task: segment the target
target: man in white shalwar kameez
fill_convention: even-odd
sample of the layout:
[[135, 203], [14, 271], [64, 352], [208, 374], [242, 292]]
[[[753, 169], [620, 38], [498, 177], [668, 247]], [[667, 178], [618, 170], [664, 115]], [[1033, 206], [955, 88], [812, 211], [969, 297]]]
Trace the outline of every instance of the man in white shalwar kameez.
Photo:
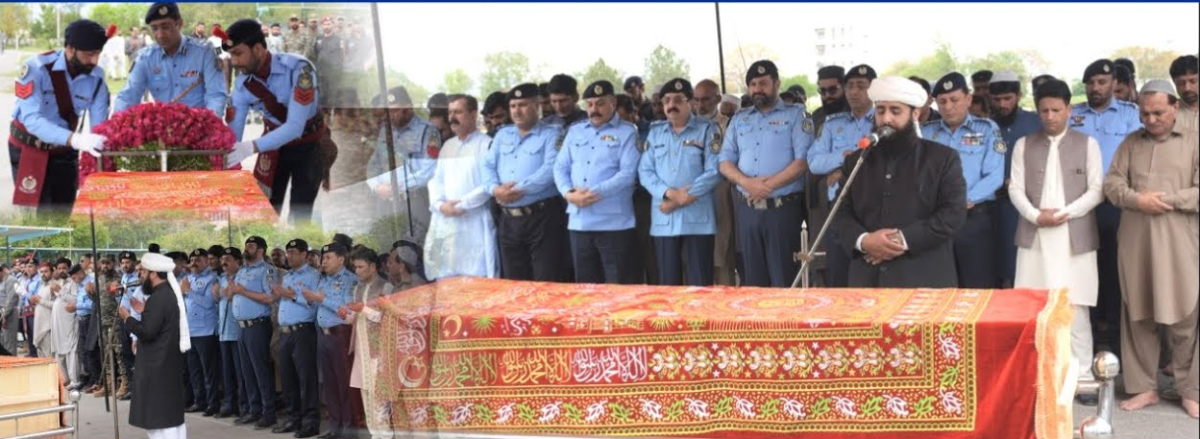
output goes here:
[[[1017, 140], [1013, 154], [1009, 195], [1022, 220], [1018, 226], [1016, 241], [1018, 248], [1014, 286], [1020, 288], [1066, 288], [1075, 313], [1071, 331], [1072, 352], [1081, 380], [1092, 379], [1091, 367], [1093, 344], [1089, 310], [1096, 305], [1098, 290], [1096, 256], [1099, 240], [1093, 209], [1103, 200], [1103, 170], [1099, 145], [1095, 139], [1066, 127], [1071, 112], [1069, 87], [1062, 81], [1052, 80], [1045, 83], [1035, 91], [1035, 102], [1044, 129]], [[1080, 402], [1086, 405], [1095, 405], [1095, 394], [1079, 395]]]
[[482, 175], [481, 162], [491, 140], [477, 130], [477, 99], [464, 95], [451, 96], [449, 108], [451, 128], [456, 135], [443, 145], [434, 174], [428, 185], [432, 215], [430, 229], [424, 246], [427, 250], [426, 273], [430, 279], [461, 276], [498, 277], [498, 251], [495, 226], [487, 204], [491, 196], [486, 190]]
[[53, 327], [51, 332], [52, 342], [56, 360], [69, 382], [68, 391], [79, 387], [79, 367], [77, 351], [79, 336], [74, 305], [77, 301], [80, 287], [79, 282], [87, 275], [79, 265], [64, 269], [67, 265], [64, 260], [58, 264], [55, 275], [56, 279], [52, 281], [50, 287], [54, 300], [52, 315]]
[[37, 276], [41, 277], [41, 283], [36, 292], [31, 293], [30, 304], [34, 306], [33, 343], [36, 347], [40, 358], [55, 358], [53, 347], [52, 333], [53, 323], [52, 317], [53, 313], [53, 294], [50, 288], [52, 277], [53, 267], [48, 263], [44, 263], [39, 266]]

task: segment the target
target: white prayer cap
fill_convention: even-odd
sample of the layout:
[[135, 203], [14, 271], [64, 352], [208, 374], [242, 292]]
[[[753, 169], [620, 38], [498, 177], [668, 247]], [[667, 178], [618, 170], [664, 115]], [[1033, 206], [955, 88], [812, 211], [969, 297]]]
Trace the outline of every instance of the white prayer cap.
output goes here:
[[1143, 85], [1139, 91], [1141, 94], [1154, 92], [1166, 94], [1177, 99], [1178, 97], [1175, 86], [1169, 81], [1161, 79], [1155, 79], [1149, 81]]
[[722, 96], [721, 103], [730, 103], [741, 106], [741, 99], [736, 96], [732, 94], [727, 93]]
[[179, 319], [180, 337], [179, 344], [181, 352], [187, 352], [190, 348], [190, 331], [188, 326], [186, 309], [184, 304], [180, 286], [174, 274], [174, 270], [176, 265], [173, 259], [164, 255], [156, 253], [146, 253], [142, 258], [140, 263], [143, 268], [149, 271], [161, 273], [163, 272], [167, 273], [167, 280], [169, 285], [173, 291], [179, 311]]
[[995, 73], [989, 83], [990, 84], [1009, 82], [1019, 82], [1019, 78], [1017, 74], [1010, 70], [998, 71], [1000, 72]]
[[887, 101], [900, 102], [916, 108], [923, 107], [928, 99], [928, 95], [921, 85], [906, 78], [895, 76], [887, 76], [873, 80], [867, 93], [872, 102]]

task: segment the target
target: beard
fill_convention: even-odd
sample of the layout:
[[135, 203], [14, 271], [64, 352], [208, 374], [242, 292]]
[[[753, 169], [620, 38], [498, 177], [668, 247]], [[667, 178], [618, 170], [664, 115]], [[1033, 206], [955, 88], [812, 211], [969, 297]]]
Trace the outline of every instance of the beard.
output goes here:
[[1182, 101], [1186, 104], [1190, 106], [1191, 105], [1195, 105], [1200, 98], [1200, 93], [1194, 92], [1183, 92], [1180, 96]]
[[848, 102], [843, 98], [837, 99], [830, 102], [823, 102], [823, 108], [826, 108], [824, 115], [828, 115], [847, 111], [848, 107]]
[[1110, 101], [1114, 97], [1110, 94], [1106, 96], [1099, 93], [1088, 93], [1087, 96], [1088, 105], [1094, 108], [1104, 105]]
[[1015, 121], [1017, 113], [1016, 109], [1011, 110], [1007, 115], [1003, 114], [1001, 110], [997, 108], [992, 108], [991, 115], [992, 120], [1002, 127], [1007, 127], [1012, 125]]
[[918, 141], [915, 125], [913, 121], [910, 119], [906, 121], [905, 125], [896, 130], [894, 134], [880, 140], [876, 146], [885, 153], [889, 154], [901, 151], [910, 147]]
[[83, 74], [86, 75], [91, 73], [95, 66], [83, 63], [78, 57], [77, 53], [70, 58], [70, 64], [72, 69], [79, 74]]
[[765, 93], [759, 94], [752, 94], [752, 100], [755, 106], [760, 107], [764, 107], [772, 104], [778, 99], [778, 95], [769, 95]]

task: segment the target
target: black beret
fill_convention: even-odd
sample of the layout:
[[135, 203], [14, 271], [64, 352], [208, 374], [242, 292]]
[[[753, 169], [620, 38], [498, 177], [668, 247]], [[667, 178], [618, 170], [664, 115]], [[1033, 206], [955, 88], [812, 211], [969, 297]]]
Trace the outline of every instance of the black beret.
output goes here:
[[532, 83], [526, 83], [515, 86], [511, 89], [507, 95], [507, 99], [535, 99], [539, 97], [539, 87]]
[[1085, 70], [1083, 77], [1083, 82], [1086, 83], [1094, 76], [1099, 74], [1110, 75], [1114, 73], [1114, 64], [1111, 60], [1105, 59], [1100, 59], [1090, 64]]
[[559, 94], [574, 95], [578, 93], [577, 88], [578, 83], [575, 78], [565, 74], [555, 74], [548, 83], [548, 94]]
[[1116, 66], [1125, 66], [1129, 71], [1131, 75], [1136, 74], [1136, 68], [1132, 60], [1125, 58], [1119, 58], [1113, 61]]
[[1042, 84], [1049, 80], [1056, 79], [1053, 75], [1043, 74], [1033, 78], [1031, 81], [1032, 88], [1036, 91]]
[[332, 252], [340, 256], [346, 256], [348, 251], [346, 247], [339, 243], [332, 243], [325, 245], [320, 252], [325, 253]]
[[549, 83], [540, 83], [538, 84], [539, 96], [541, 96], [548, 97], [550, 93], [549, 88]]
[[1133, 81], [1133, 73], [1126, 66], [1119, 64], [1114, 64], [1114, 79], [1118, 82], [1125, 83], [1129, 83]]
[[156, 2], [150, 6], [144, 20], [145, 24], [150, 24], [152, 21], [166, 18], [169, 19], [180, 20], [181, 18], [180, 12], [178, 6], [175, 2]]
[[136, 256], [133, 252], [126, 251], [119, 253], [119, 260], [124, 260], [129, 259], [127, 260], [137, 261], [137, 257]]
[[971, 77], [972, 82], [990, 82], [994, 74], [991, 70], [981, 70], [972, 74]]
[[778, 69], [772, 61], [768, 60], [760, 60], [753, 63], [747, 70], [745, 80], [746, 84], [749, 84], [752, 80], [762, 76], [769, 76], [773, 79], [779, 79]]
[[693, 99], [693, 87], [688, 80], [680, 78], [674, 78], [664, 84], [661, 90], [661, 94], [664, 96], [670, 93], [682, 93], [689, 99]]
[[444, 93], [439, 92], [434, 94], [430, 96], [427, 102], [427, 108], [431, 109], [448, 109], [449, 101], [448, 96]]
[[225, 31], [228, 38], [222, 43], [222, 47], [227, 51], [238, 45], [244, 44], [249, 47], [259, 44], [266, 45], [265, 36], [260, 25], [257, 21], [250, 19], [241, 19], [230, 25]]
[[397, 86], [388, 90], [388, 92], [384, 95], [376, 96], [372, 101], [373, 104], [377, 106], [381, 106], [386, 102], [387, 106], [393, 106], [393, 105], [407, 108], [412, 107], [413, 103], [411, 98], [406, 88], [402, 86]]
[[229, 247], [225, 248], [223, 254], [228, 255], [236, 259], [242, 259], [242, 254], [241, 250], [235, 247]]
[[83, 271], [82, 265], [76, 264], [72, 266], [71, 266], [68, 271], [68, 275], [72, 276], [78, 273]]
[[636, 86], [644, 86], [644, 83], [641, 77], [637, 76], [630, 76], [624, 81], [623, 90], [627, 91]]
[[159, 244], [155, 243], [151, 243], [148, 247], [148, 252], [151, 253], [159, 253], [161, 252], [161, 248]]
[[589, 85], [584, 91], [583, 98], [586, 99], [595, 98], [614, 95], [614, 87], [612, 83], [606, 80], [599, 80]]
[[958, 90], [962, 90], [967, 94], [969, 89], [965, 78], [961, 73], [955, 72], [951, 72], [938, 80], [933, 86], [932, 96], [936, 98], [938, 96], [942, 94]]
[[831, 65], [820, 68], [817, 73], [818, 77], [818, 80], [832, 79], [836, 79], [840, 81], [845, 74], [845, 70], [843, 67], [835, 65]]
[[163, 255], [173, 260], [184, 260], [188, 259], [188, 255], [186, 253], [178, 251], [172, 251], [174, 252], [169, 252]]
[[1070, 88], [1064, 81], [1053, 78], [1048, 78], [1040, 86], [1036, 88], [1034, 92], [1035, 98], [1035, 106], [1042, 98], [1058, 98], [1064, 100], [1069, 106], [1072, 96]]
[[267, 247], [267, 243], [265, 239], [259, 236], [252, 236], [246, 239], [245, 244], [255, 243], [261, 248]]
[[807, 96], [807, 92], [802, 85], [797, 84], [789, 87], [786, 92], [791, 94], [797, 98], [799, 98], [802, 96]]
[[1200, 68], [1200, 60], [1194, 55], [1185, 55], [1177, 58], [1170, 64], [1169, 73], [1173, 79], [1183, 75], [1196, 74]]
[[190, 257], [206, 257], [209, 253], [204, 249], [197, 248], [190, 253]]
[[207, 251], [208, 255], [215, 257], [220, 257], [224, 252], [225, 248], [220, 245], [214, 245], [209, 247]]
[[70, 46], [78, 50], [87, 51], [101, 50], [107, 41], [108, 36], [105, 28], [93, 21], [86, 19], [80, 19], [69, 24], [65, 31], [64, 35], [65, 45]]
[[853, 78], [865, 78], [871, 81], [875, 80], [877, 77], [876, 71], [871, 66], [864, 64], [853, 67], [848, 70], [843, 77], [843, 83]]
[[293, 239], [286, 244], [285, 249], [296, 249], [303, 252], [307, 252], [309, 248], [308, 244], [305, 240], [301, 239]]

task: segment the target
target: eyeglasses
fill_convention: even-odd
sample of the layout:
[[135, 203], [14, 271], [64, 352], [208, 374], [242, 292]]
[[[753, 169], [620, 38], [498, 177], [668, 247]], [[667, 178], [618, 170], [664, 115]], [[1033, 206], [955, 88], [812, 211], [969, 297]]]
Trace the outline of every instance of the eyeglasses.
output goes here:
[[681, 105], [686, 103], [690, 100], [684, 96], [677, 96], [670, 98], [662, 98], [661, 101], [663, 105], [673, 104], [677, 105]]
[[832, 86], [824, 88], [819, 88], [818, 90], [820, 95], [830, 95], [840, 91], [840, 86]]

